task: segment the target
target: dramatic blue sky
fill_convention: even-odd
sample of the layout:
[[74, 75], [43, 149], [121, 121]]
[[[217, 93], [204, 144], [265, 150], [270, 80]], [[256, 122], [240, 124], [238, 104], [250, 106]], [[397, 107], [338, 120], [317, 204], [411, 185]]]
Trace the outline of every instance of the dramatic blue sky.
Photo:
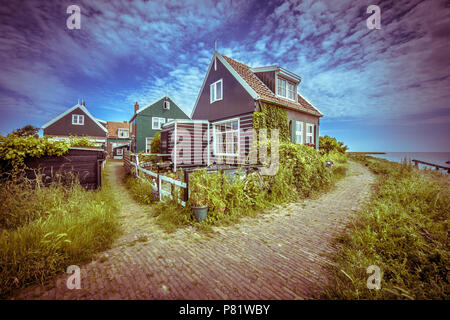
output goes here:
[[[97, 117], [104, 120], [121, 121], [130, 119], [135, 101], [142, 106], [164, 95], [167, 87], [169, 95], [190, 115], [213, 52], [213, 41], [217, 39], [219, 52], [254, 67], [277, 64], [302, 76], [299, 92], [326, 114], [321, 123], [321, 133], [334, 136], [348, 144], [353, 151], [450, 151], [450, 0], [412, 1], [348, 1], [340, 0], [318, 1], [230, 1], [124, 1], [77, 0], [65, 1], [2, 1], [0, 7], [0, 135], [27, 124], [40, 126], [77, 102], [78, 98], [85, 98], [87, 108]], [[71, 4], [79, 5], [82, 13], [81, 30], [69, 30], [66, 26], [66, 9]], [[372, 4], [381, 6], [381, 30], [369, 30], [366, 25], [367, 7]]]

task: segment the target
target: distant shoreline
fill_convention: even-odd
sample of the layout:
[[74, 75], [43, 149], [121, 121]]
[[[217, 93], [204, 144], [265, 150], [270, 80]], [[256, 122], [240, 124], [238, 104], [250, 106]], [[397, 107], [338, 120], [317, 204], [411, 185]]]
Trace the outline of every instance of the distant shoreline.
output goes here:
[[350, 154], [350, 153], [355, 154], [386, 154], [386, 152], [346, 152]]

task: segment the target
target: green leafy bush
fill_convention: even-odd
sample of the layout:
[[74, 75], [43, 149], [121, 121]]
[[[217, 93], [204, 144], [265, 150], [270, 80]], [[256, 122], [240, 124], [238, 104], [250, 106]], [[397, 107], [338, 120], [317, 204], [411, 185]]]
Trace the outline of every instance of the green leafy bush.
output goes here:
[[87, 137], [70, 137], [69, 139], [69, 143], [70, 147], [99, 147], [100, 145], [101, 144], [92, 141]]
[[272, 176], [261, 176], [258, 171], [247, 175], [242, 171], [232, 174], [228, 174], [224, 172], [215, 172], [207, 173], [204, 169], [195, 171], [189, 175], [190, 198], [188, 204], [196, 206], [200, 203], [205, 203], [210, 207], [206, 221], [212, 224], [222, 221], [230, 221], [243, 214], [250, 214], [256, 210], [267, 207], [272, 203], [278, 203], [308, 197], [313, 193], [324, 189], [332, 183], [332, 172], [325, 167], [320, 154], [313, 148], [307, 146], [286, 142], [280, 144], [280, 160], [278, 172]]
[[[204, 225], [213, 225], [232, 222], [245, 215], [251, 215], [274, 204], [301, 199], [328, 188], [333, 182], [333, 170], [325, 167], [323, 157], [317, 150], [308, 146], [286, 142], [281, 142], [279, 150], [279, 168], [276, 174], [271, 176], [262, 176], [258, 171], [246, 174], [243, 168], [239, 168], [233, 173], [225, 170], [211, 171], [200, 169], [189, 174], [189, 200], [186, 207], [182, 207], [174, 200], [168, 200], [156, 206], [155, 213], [166, 230], [174, 231], [178, 227], [184, 225], [197, 225], [192, 214], [191, 206], [195, 207], [208, 205], [208, 213]], [[173, 199], [180, 199], [181, 192], [175, 192], [178, 188], [172, 187]], [[144, 197], [150, 190], [141, 191], [136, 188], [133, 192]], [[173, 173], [167, 175], [177, 179], [177, 175]], [[345, 155], [340, 154], [341, 160], [346, 160]]]
[[160, 153], [161, 133], [156, 133], [151, 142], [151, 152], [154, 153]]
[[336, 138], [325, 135], [327, 136], [320, 136], [319, 139], [319, 149], [322, 154], [328, 154], [333, 151], [339, 153], [345, 154], [348, 148], [343, 142], [339, 142]]
[[304, 197], [308, 196], [315, 190], [321, 190], [331, 183], [331, 172], [326, 168], [319, 152], [316, 150], [310, 147], [298, 144], [288, 143], [280, 143], [280, 167], [286, 167], [290, 172], [291, 177], [286, 183], [286, 185], [293, 188], [294, 193]]
[[208, 188], [209, 186], [208, 181], [208, 177], [205, 169], [199, 170], [190, 175], [190, 204], [195, 207], [201, 207], [207, 205], [207, 197], [209, 192]]
[[7, 136], [13, 135], [18, 136], [33, 136], [37, 138], [38, 136], [38, 132], [40, 129], [40, 128], [32, 126], [33, 125], [27, 125], [23, 127], [15, 130]]
[[253, 128], [259, 133], [259, 129], [267, 129], [267, 134], [270, 138], [270, 130], [275, 129], [279, 130], [279, 137], [280, 141], [284, 142], [288, 142], [290, 139], [289, 126], [289, 122], [286, 110], [271, 104], [261, 103], [261, 110], [253, 113]]
[[20, 136], [12, 134], [5, 137], [0, 137], [0, 171], [6, 171], [15, 170], [24, 167], [26, 158], [34, 157], [39, 158], [45, 156], [60, 156], [66, 153], [71, 146], [94, 146], [95, 144], [89, 141], [88, 138], [78, 138], [74, 137], [69, 140], [53, 140], [43, 137], [39, 138], [34, 136]]

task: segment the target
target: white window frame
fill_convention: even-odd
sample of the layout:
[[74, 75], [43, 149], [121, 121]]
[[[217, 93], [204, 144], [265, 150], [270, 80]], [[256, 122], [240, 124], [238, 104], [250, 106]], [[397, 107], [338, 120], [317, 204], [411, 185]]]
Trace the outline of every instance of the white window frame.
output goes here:
[[[217, 101], [223, 100], [223, 79], [221, 79], [215, 82], [210, 85], [210, 104], [211, 104]], [[221, 87], [220, 94], [220, 99], [217, 98], [217, 86], [219, 82], [221, 84], [220, 89]]]
[[170, 101], [167, 100], [163, 102], [163, 109], [168, 110], [170, 110]]
[[151, 153], [151, 142], [153, 139], [153, 137], [146, 137], [145, 140], [145, 153]]
[[[213, 127], [213, 151], [214, 155], [219, 156], [239, 156], [240, 154], [240, 118], [232, 118], [234, 119], [229, 119], [212, 123]], [[237, 129], [229, 131], [228, 132], [229, 132], [236, 133], [238, 138], [237, 141], [237, 153], [222, 153], [217, 151], [217, 142], [216, 125], [224, 124], [225, 123], [230, 122], [234, 122], [237, 121]], [[224, 132], [225, 135], [227, 132]]]
[[[314, 124], [306, 123], [306, 143], [308, 143], [315, 144], [314, 133]], [[308, 141], [309, 136], [311, 138], [311, 142]], [[309, 133], [309, 128], [311, 128], [311, 133]]]
[[[127, 129], [119, 128], [118, 131], [118, 137], [123, 138], [129, 138], [129, 130]], [[126, 133], [126, 135], [123, 134]], [[122, 132], [122, 136], [121, 134]]]
[[[278, 97], [281, 97], [292, 101], [296, 101], [296, 84], [293, 82], [281, 77], [277, 76], [276, 79], [276, 85], [275, 92]], [[285, 95], [279, 93], [279, 89], [280, 87], [279, 82], [285, 83], [284, 87], [284, 91]], [[289, 98], [289, 85], [292, 85], [293, 89], [293, 99]]]
[[116, 148], [116, 155], [121, 156], [123, 155], [123, 149], [122, 148], [118, 148], [117, 150]]
[[[152, 117], [152, 129], [155, 130], [161, 130], [161, 125], [165, 123], [165, 118], [157, 117]], [[156, 127], [155, 126], [155, 120], [159, 121], [158, 122], [158, 125], [160, 126]]]
[[[295, 126], [295, 143], [303, 144], [303, 130], [304, 126], [302, 121], [297, 121], [297, 120], [294, 122]], [[298, 130], [298, 124], [300, 124], [300, 130]], [[298, 141], [298, 137], [300, 137], [300, 141]]]
[[[287, 99], [295, 101], [295, 84], [291, 83], [292, 82], [287, 82], [286, 91], [287, 95]], [[289, 95], [292, 91], [292, 98], [289, 97]], [[290, 90], [290, 87], [292, 87], [292, 90]]]
[[74, 114], [72, 114], [72, 125], [84, 125], [84, 115]]

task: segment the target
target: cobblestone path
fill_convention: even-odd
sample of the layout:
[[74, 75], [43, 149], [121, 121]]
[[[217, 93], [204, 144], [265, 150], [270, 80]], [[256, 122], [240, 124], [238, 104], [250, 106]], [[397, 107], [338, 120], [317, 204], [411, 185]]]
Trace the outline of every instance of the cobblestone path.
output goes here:
[[67, 274], [61, 274], [46, 285], [27, 288], [20, 292], [16, 299], [307, 299], [320, 290], [327, 280], [325, 266], [330, 263], [327, 257], [336, 250], [331, 240], [345, 228], [352, 216], [358, 212], [361, 206], [369, 198], [374, 178], [368, 169], [356, 163], [350, 163], [350, 175], [338, 182], [333, 190], [315, 199], [309, 199], [271, 209], [270, 213], [254, 218], [245, 218], [235, 225], [215, 228], [216, 232], [209, 236], [196, 232], [194, 228], [185, 228], [169, 235], [155, 224], [149, 209], [136, 203], [121, 182], [122, 166], [120, 162], [109, 162], [109, 182], [115, 185], [116, 191], [122, 202], [121, 221], [124, 233], [112, 248], [100, 254], [90, 263], [82, 267], [81, 290], [70, 290], [66, 288]]

